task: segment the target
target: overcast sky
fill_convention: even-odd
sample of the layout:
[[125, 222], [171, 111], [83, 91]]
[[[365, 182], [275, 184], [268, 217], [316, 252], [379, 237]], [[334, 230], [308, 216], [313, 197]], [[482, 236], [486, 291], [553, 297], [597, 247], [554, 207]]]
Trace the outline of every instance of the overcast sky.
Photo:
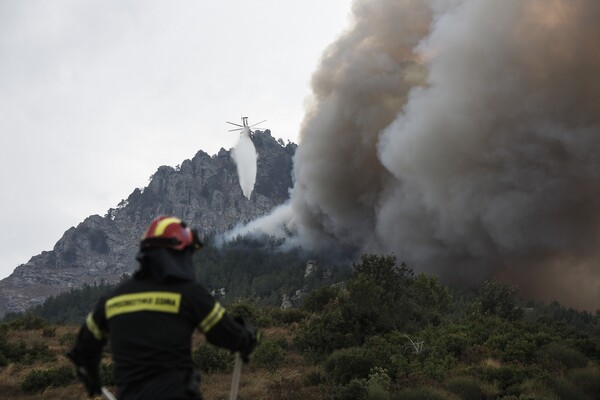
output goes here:
[[310, 80], [324, 49], [350, 25], [351, 0], [308, 0], [296, 1], [266, 0], [175, 1], [73, 0], [39, 1], [1, 0], [0, 5], [0, 160], [2, 227], [0, 231], [0, 278], [6, 277], [18, 266], [43, 251], [50, 250], [66, 230], [93, 214], [103, 215], [138, 187], [146, 187], [149, 177], [161, 164], [174, 166], [204, 150], [211, 155], [234, 146], [238, 137], [224, 121], [238, 121], [243, 114], [252, 122], [268, 119], [262, 126], [271, 130], [274, 137], [297, 142], [306, 102], [310, 95]]

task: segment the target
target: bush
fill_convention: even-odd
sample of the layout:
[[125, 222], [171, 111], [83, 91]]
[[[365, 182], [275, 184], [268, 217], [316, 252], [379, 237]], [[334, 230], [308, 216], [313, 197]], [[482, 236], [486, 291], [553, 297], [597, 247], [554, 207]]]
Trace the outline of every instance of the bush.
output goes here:
[[579, 351], [563, 344], [551, 343], [539, 352], [538, 358], [541, 359], [543, 364], [547, 367], [553, 369], [569, 369], [582, 368], [586, 366], [589, 360]]
[[52, 361], [56, 359], [55, 354], [51, 351], [47, 345], [42, 342], [37, 342], [32, 344], [31, 348], [27, 349], [27, 354], [30, 356], [32, 361]]
[[600, 399], [600, 369], [596, 367], [591, 368], [579, 369], [571, 371], [569, 374], [569, 380], [572, 382], [591, 398], [596, 399]]
[[40, 342], [33, 343], [29, 348], [25, 342], [21, 341], [16, 344], [5, 342], [0, 343], [0, 353], [7, 362], [12, 362], [26, 365], [30, 365], [35, 361], [53, 361], [56, 357], [44, 343]]
[[358, 344], [354, 339], [351, 333], [348, 333], [348, 328], [344, 319], [339, 309], [321, 315], [317, 314], [313, 314], [310, 318], [306, 319], [295, 332], [294, 342], [306, 356], [316, 361], [320, 361], [333, 351], [340, 348], [353, 346]]
[[68, 332], [63, 335], [59, 340], [59, 342], [62, 346], [66, 346], [70, 347], [74, 346], [75, 343], [77, 338], [77, 333], [73, 332]]
[[206, 344], [198, 346], [193, 352], [192, 355], [193, 360], [200, 370], [207, 373], [218, 372], [223, 372], [231, 368], [232, 360], [231, 356], [227, 350], [212, 345]]
[[45, 327], [48, 323], [43, 319], [37, 316], [30, 312], [29, 312], [16, 319], [10, 321], [8, 325], [11, 329], [20, 330], [32, 330], [41, 329]]
[[316, 386], [325, 382], [326, 381], [326, 377], [321, 368], [314, 366], [308, 368], [303, 375], [303, 382], [305, 386]]
[[335, 351], [332, 355], [327, 358], [324, 365], [326, 371], [330, 379], [335, 383], [339, 385], [347, 384], [354, 379], [364, 379], [368, 378], [370, 372], [374, 367], [379, 366], [379, 361], [373, 353], [362, 347], [353, 347]]
[[288, 340], [287, 336], [278, 336], [272, 335], [274, 336], [270, 336], [267, 338], [260, 339], [260, 341], [265, 340], [271, 341], [275, 342], [278, 346], [285, 350], [289, 348]]
[[345, 385], [337, 387], [334, 396], [334, 400], [367, 400], [367, 383], [365, 379], [353, 379]]
[[448, 390], [456, 394], [463, 400], [485, 400], [486, 398], [485, 394], [481, 387], [482, 383], [478, 379], [471, 377], [457, 377], [451, 378], [445, 382], [445, 385]]
[[75, 377], [73, 369], [69, 367], [63, 366], [64, 367], [53, 368], [45, 370], [35, 370], [30, 372], [26, 377], [21, 386], [22, 390], [27, 393], [41, 392], [42, 391], [49, 387], [55, 387], [66, 386], [75, 381]]
[[42, 331], [42, 336], [48, 338], [50, 338], [55, 337], [56, 333], [56, 327], [54, 326], [46, 326], [48, 327], [44, 327]]
[[437, 389], [433, 388], [423, 387], [418, 387], [420, 388], [405, 389], [401, 391], [391, 394], [391, 400], [446, 400], [455, 399], [455, 397]]
[[389, 391], [391, 380], [386, 369], [379, 367], [375, 367], [370, 371], [369, 376], [367, 383], [367, 400], [389, 400], [390, 396]]
[[529, 400], [561, 400], [553, 391], [545, 380], [540, 378], [535, 379], [529, 379], [523, 382], [523, 383], [520, 387], [521, 398]]
[[257, 326], [257, 322], [262, 312], [259, 308], [255, 303], [248, 299], [241, 299], [227, 306], [227, 311], [233, 316], [241, 319], [247, 324]]
[[298, 323], [304, 320], [309, 315], [306, 312], [296, 308], [289, 308], [284, 310], [272, 308], [269, 313], [273, 321], [277, 324], [285, 324]]
[[332, 301], [337, 297], [339, 293], [339, 289], [332, 287], [324, 287], [314, 291], [304, 298], [302, 308], [310, 312], [322, 312], [328, 304]]
[[488, 315], [495, 315], [508, 320], [517, 320], [522, 318], [523, 314], [523, 309], [517, 306], [517, 292], [516, 288], [510, 285], [493, 280], [491, 281], [486, 281], [480, 289], [479, 298], [480, 309], [483, 314]]
[[305, 400], [306, 397], [302, 390], [303, 389], [303, 385], [301, 381], [297, 379], [285, 377], [278, 377], [274, 379], [267, 384], [267, 398], [271, 399], [290, 400]]
[[276, 340], [270, 339], [266, 339], [259, 342], [251, 357], [252, 362], [257, 366], [261, 368], [266, 368], [272, 371], [278, 368], [283, 362], [285, 358], [285, 352], [282, 346]]
[[[530, 378], [530, 371], [520, 367], [509, 365], [504, 365], [499, 367], [486, 366], [479, 369], [479, 375], [482, 380], [489, 382], [495, 382], [499, 387], [501, 391], [506, 392], [509, 388], [521, 385], [525, 379]], [[504, 393], [508, 395], [512, 393]]]
[[563, 378], [559, 378], [551, 380], [550, 385], [555, 393], [556, 393], [561, 400], [584, 400], [587, 398], [583, 393], [581, 389], [571, 382]]
[[535, 360], [536, 352], [537, 346], [536, 348], [535, 338], [531, 335], [525, 334], [521, 331], [513, 331], [505, 333], [498, 333], [491, 336], [486, 343], [486, 346], [491, 350], [494, 357], [506, 362], [518, 362], [527, 364]]
[[387, 391], [391, 383], [391, 379], [386, 369], [380, 367], [376, 367], [371, 369], [369, 373], [368, 384], [373, 386], [377, 386]]
[[367, 400], [389, 400], [390, 396], [389, 392], [385, 389], [377, 385], [369, 384], [368, 383], [367, 390]]
[[101, 364], [100, 367], [99, 373], [102, 384], [108, 386], [115, 385], [114, 372], [114, 368], [112, 363], [108, 364]]

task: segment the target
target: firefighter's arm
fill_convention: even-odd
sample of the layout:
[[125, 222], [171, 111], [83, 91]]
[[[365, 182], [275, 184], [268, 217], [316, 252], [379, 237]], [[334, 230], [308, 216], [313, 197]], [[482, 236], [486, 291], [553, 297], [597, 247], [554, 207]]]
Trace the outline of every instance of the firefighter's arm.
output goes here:
[[106, 323], [103, 307], [97, 307], [95, 311], [89, 313], [84, 324], [81, 327], [73, 349], [68, 352], [67, 356], [72, 360], [76, 367], [78, 375], [86, 387], [89, 396], [101, 394], [101, 383], [99, 375], [99, 366], [104, 345], [106, 344]]
[[248, 362], [249, 356], [253, 350], [257, 342], [256, 331], [253, 327], [245, 325], [241, 320], [232, 318], [218, 302], [214, 302], [212, 309], [202, 320], [198, 326], [200, 331], [204, 333], [209, 342], [217, 346], [226, 348], [234, 352], [239, 352], [245, 362]]

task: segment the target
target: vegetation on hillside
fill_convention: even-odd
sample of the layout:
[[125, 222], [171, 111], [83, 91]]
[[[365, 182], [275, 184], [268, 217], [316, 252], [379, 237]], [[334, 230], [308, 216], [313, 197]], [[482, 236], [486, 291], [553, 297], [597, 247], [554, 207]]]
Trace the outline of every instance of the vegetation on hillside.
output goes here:
[[[473, 301], [454, 313], [448, 312], [455, 306], [448, 291], [436, 278], [423, 274], [414, 276], [408, 268], [397, 266], [394, 257], [364, 256], [343, 290], [324, 296], [325, 289], [317, 290], [305, 302], [312, 312], [296, 331], [295, 343], [306, 358], [322, 368], [324, 382], [330, 385], [329, 397], [337, 399], [394, 399], [431, 398], [454, 399], [600, 399], [600, 339], [588, 333], [598, 330], [600, 314], [570, 311], [556, 312], [556, 304], [533, 311], [520, 306], [514, 288], [495, 281], [485, 282], [479, 289]], [[579, 330], [567, 325], [560, 315], [581, 315], [573, 319], [586, 326]]]
[[[199, 278], [213, 287], [233, 288], [231, 279], [238, 281], [234, 289], [229, 289], [225, 299], [229, 312], [255, 324], [264, 334], [248, 366], [244, 367], [240, 396], [244, 398], [299, 399], [501, 399], [505, 400], [526, 399], [600, 399], [600, 312], [592, 313], [565, 308], [555, 302], [547, 305], [530, 301], [523, 303], [514, 287], [491, 280], [472, 290], [459, 290], [445, 286], [434, 276], [415, 273], [392, 256], [365, 255], [343, 275], [343, 267], [332, 273], [318, 275], [321, 279], [304, 276], [305, 256], [298, 250], [281, 252], [274, 241], [268, 245], [241, 238], [228, 247], [217, 248], [209, 244], [197, 262]], [[0, 324], [0, 390], [15, 399], [60, 398], [81, 398], [82, 388], [62, 354], [71, 346], [78, 328], [76, 324], [51, 323], [35, 313], [60, 300], [64, 310], [72, 310], [72, 302], [84, 302], [97, 295], [91, 287], [49, 300], [44, 306]], [[229, 353], [205, 344], [199, 334], [194, 339], [194, 359], [203, 373], [203, 391], [207, 399], [227, 398], [233, 359]], [[281, 294], [289, 294], [299, 287], [310, 287], [311, 293], [304, 298], [302, 307], [283, 310], [277, 306]], [[112, 366], [107, 353], [103, 362], [103, 380], [110, 385]], [[65, 315], [54, 321], [70, 320]]]
[[[198, 281], [204, 284], [210, 291], [224, 288], [225, 296], [219, 299], [223, 304], [228, 304], [240, 298], [250, 298], [258, 304], [265, 306], [280, 306], [283, 295], [292, 295], [299, 289], [307, 291], [341, 281], [349, 276], [350, 268], [336, 265], [324, 266], [322, 272], [305, 277], [305, 268], [310, 256], [298, 248], [284, 249], [281, 241], [276, 239], [262, 240], [240, 237], [218, 247], [211, 238], [206, 241], [201, 251], [194, 256], [194, 264]], [[114, 286], [103, 281], [95, 285], [86, 285], [49, 298], [42, 304], [32, 308], [28, 312], [51, 322], [65, 323], [82, 321], [100, 298]], [[24, 313], [8, 313], [3, 320], [8, 321], [22, 317]], [[128, 278], [124, 275], [121, 280]]]

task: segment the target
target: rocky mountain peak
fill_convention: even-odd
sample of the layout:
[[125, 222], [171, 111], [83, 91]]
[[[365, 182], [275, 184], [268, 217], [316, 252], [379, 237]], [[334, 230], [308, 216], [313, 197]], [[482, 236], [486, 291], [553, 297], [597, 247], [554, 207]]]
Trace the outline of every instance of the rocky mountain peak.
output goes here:
[[287, 200], [292, 183], [292, 159], [297, 146], [292, 143], [286, 144], [273, 138], [269, 130], [256, 132], [253, 139], [258, 155], [256, 184], [249, 200], [244, 196], [240, 187], [236, 167], [229, 151], [222, 148], [216, 155], [211, 156], [201, 150], [190, 160], [184, 160], [178, 167], [162, 166], [153, 174], [147, 187], [137, 188], [114, 208], [109, 209], [105, 216], [92, 215], [78, 225], [67, 230], [51, 251], [45, 251], [33, 257], [25, 264], [18, 266], [10, 276], [0, 281], [0, 317], [7, 312], [18, 312], [41, 303], [48, 297], [76, 287], [101, 281], [117, 282], [123, 274], [129, 274], [137, 268], [135, 257], [139, 240], [150, 221], [158, 215], [176, 215], [205, 235], [223, 232], [268, 213], [271, 209]]

